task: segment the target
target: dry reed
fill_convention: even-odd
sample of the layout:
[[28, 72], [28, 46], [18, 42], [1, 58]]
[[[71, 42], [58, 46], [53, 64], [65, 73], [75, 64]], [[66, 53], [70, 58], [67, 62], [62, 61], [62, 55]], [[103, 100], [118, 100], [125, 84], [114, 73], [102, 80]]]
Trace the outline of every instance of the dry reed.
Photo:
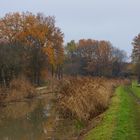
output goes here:
[[7, 96], [5, 100], [8, 101], [13, 101], [20, 100], [24, 98], [30, 98], [34, 96], [35, 96], [35, 89], [32, 85], [26, 78], [22, 77], [15, 79], [11, 81], [10, 86], [7, 93]]
[[78, 118], [78, 119], [86, 121], [96, 116], [102, 112], [108, 107], [110, 102], [110, 98], [113, 94], [113, 89], [120, 84], [129, 83], [129, 81], [127, 80], [115, 79], [97, 78], [85, 77], [83, 78], [79, 77], [77, 78], [70, 78], [61, 82], [59, 86], [60, 88], [59, 102], [59, 106], [60, 110], [64, 117]]

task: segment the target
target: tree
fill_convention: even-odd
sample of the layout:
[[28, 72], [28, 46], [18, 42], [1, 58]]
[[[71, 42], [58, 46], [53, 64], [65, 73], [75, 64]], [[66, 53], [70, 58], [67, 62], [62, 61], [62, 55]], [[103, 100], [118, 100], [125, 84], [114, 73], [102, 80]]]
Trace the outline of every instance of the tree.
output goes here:
[[76, 51], [77, 46], [74, 40], [73, 40], [68, 43], [67, 44], [65, 49], [66, 49], [67, 56], [68, 56], [71, 60], [74, 55]]
[[83, 75], [102, 76], [118, 76], [120, 73], [122, 69], [121, 68], [122, 64], [125, 60], [126, 56], [125, 52], [117, 48], [113, 47], [111, 43], [109, 41], [101, 40], [101, 41], [89, 39], [85, 40], [86, 39], [82, 39], [77, 42], [79, 43], [75, 43], [75, 41], [72, 41], [67, 44], [66, 49], [66, 57], [67, 59], [65, 67], [67, 67], [67, 72], [72, 73]]
[[138, 81], [140, 84], [140, 34], [138, 34], [133, 40], [132, 44], [133, 46], [132, 56], [132, 60], [135, 66], [134, 68], [136, 73], [138, 77]]
[[22, 74], [21, 73], [23, 74], [23, 65], [26, 70], [25, 65], [26, 64], [25, 59], [23, 59], [25, 56], [25, 51], [27, 55], [27, 53], [28, 53], [20, 43], [18, 47], [17, 44], [12, 44], [2, 43], [1, 41], [0, 46], [0, 79], [1, 85], [5, 86], [5, 87], [9, 85], [10, 81], [14, 78], [15, 78], [20, 74], [18, 73]]
[[87, 40], [80, 40], [78, 44], [78, 53], [86, 62], [86, 64], [84, 66], [88, 74], [93, 75], [100, 76], [104, 75], [108, 75], [110, 72], [109, 73], [110, 68], [110, 64], [112, 60], [111, 49], [112, 51], [112, 46], [110, 42], [104, 41], [98, 41], [89, 39]]
[[125, 66], [124, 62], [126, 62], [127, 56], [126, 52], [115, 47], [113, 47], [112, 52], [113, 57], [112, 64], [112, 75], [115, 76], [119, 76], [124, 68]]
[[[6, 44], [9, 45], [13, 44], [13, 48], [12, 46], [11, 49], [14, 50], [14, 46], [16, 46], [20, 48], [20, 45], [23, 46], [24, 50], [27, 50], [23, 53], [25, 57], [21, 59], [25, 59], [26, 63], [23, 67], [22, 72], [24, 68], [24, 74], [28, 77], [30, 77], [30, 79], [34, 84], [39, 85], [41, 82], [41, 72], [50, 68], [50, 65], [53, 66], [54, 71], [55, 71], [62, 68], [61, 67], [63, 62], [64, 55], [62, 54], [64, 53], [63, 48], [63, 34], [59, 28], [55, 26], [55, 18], [50, 16], [46, 17], [42, 14], [38, 13], [37, 15], [32, 14], [28, 12], [24, 13], [10, 13], [5, 15], [5, 17], [1, 18], [0, 21], [0, 40], [5, 40]], [[50, 48], [52, 48], [52, 55], [50, 59]], [[54, 62], [51, 61], [53, 60]], [[26, 69], [25, 67], [26, 64]]]
[[79, 66], [78, 62], [79, 64], [77, 53], [77, 45], [73, 39], [72, 41], [68, 42], [65, 48], [66, 53], [65, 60], [65, 72], [71, 75], [76, 76], [78, 73], [79, 70]]

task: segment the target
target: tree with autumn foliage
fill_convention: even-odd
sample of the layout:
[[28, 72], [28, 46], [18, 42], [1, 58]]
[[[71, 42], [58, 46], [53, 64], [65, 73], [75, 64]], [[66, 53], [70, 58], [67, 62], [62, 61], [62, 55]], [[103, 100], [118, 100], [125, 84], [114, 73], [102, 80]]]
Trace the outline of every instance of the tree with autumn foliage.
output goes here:
[[[29, 12], [25, 12], [27, 13], [10, 13], [5, 15], [5, 17], [1, 18], [0, 21], [0, 48], [2, 53], [4, 52], [3, 51], [1, 46], [9, 46], [11, 50], [14, 50], [16, 45], [17, 48], [21, 48], [19, 52], [21, 51], [21, 55], [18, 57], [22, 56], [22, 61], [24, 61], [23, 65], [19, 67], [23, 70], [21, 70], [16, 75], [22, 74], [21, 73], [28, 77], [34, 84], [39, 85], [40, 85], [42, 72], [46, 69], [46, 73], [48, 69], [49, 70], [52, 71], [52, 76], [54, 72], [55, 74], [56, 72], [56, 77], [62, 78], [62, 66], [64, 58], [63, 41], [63, 34], [59, 28], [55, 26], [55, 18], [50, 16], [46, 17], [42, 14], [38, 13], [39, 14], [35, 15]], [[6, 72], [10, 70], [8, 68], [4, 71], [1, 65], [0, 70], [0, 77], [1, 81], [5, 81], [5, 80], [2, 75], [6, 75], [4, 77], [8, 77]], [[11, 55], [11, 59], [13, 59], [12, 57]], [[2, 59], [1, 57], [0, 60]]]

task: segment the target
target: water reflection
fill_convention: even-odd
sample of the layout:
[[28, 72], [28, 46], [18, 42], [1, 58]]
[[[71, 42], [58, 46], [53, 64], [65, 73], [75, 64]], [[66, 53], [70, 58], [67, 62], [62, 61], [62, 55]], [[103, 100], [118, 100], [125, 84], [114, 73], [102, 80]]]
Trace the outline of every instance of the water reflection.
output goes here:
[[56, 113], [55, 110], [51, 104], [51, 99], [50, 99], [46, 96], [47, 97], [43, 97], [43, 99], [36, 99], [25, 102], [21, 102], [15, 103], [10, 104], [3, 108], [0, 108], [0, 140], [44, 140], [53, 139], [53, 135], [55, 124]]
[[74, 126], [72, 121], [66, 120], [60, 120], [57, 113], [56, 112], [55, 106], [50, 95], [49, 95], [44, 96], [44, 97], [23, 102], [12, 103], [0, 108], [0, 140], [72, 140], [72, 135], [76, 135]]

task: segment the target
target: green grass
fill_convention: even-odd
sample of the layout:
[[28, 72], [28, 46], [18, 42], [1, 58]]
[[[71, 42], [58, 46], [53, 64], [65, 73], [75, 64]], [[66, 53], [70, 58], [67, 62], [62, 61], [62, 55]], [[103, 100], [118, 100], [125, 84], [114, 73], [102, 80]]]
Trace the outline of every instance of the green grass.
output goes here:
[[135, 120], [134, 111], [134, 104], [132, 98], [129, 94], [128, 88], [126, 87], [120, 87], [120, 92], [119, 90], [118, 95], [120, 99], [120, 103], [119, 110], [117, 114], [117, 120], [116, 125], [114, 130], [112, 139], [115, 140], [138, 140], [137, 137], [137, 132], [134, 125], [134, 118]]
[[132, 83], [131, 90], [139, 99], [140, 97], [140, 87], [137, 82], [138, 81], [134, 81]]
[[135, 120], [136, 120], [135, 116], [138, 116], [135, 114], [137, 114], [134, 108], [135, 108], [135, 106], [132, 98], [129, 94], [128, 96], [128, 88], [122, 86], [116, 89], [116, 97], [115, 95], [112, 99], [112, 102], [109, 109], [105, 112], [103, 121], [95, 128], [90, 131], [84, 139], [85, 140], [139, 140], [138, 137], [137, 131], [135, 127]]
[[[112, 99], [112, 102], [109, 109], [105, 112], [103, 121], [95, 128], [90, 131], [85, 138], [85, 140], [110, 140], [112, 138], [113, 130], [115, 129], [115, 125], [117, 117], [116, 118], [117, 114], [119, 108], [120, 100], [118, 96], [114, 96]], [[116, 91], [117, 93], [119, 89], [120, 90], [119, 87]]]
[[79, 120], [75, 120], [75, 125], [76, 129], [80, 131], [81, 130], [85, 127], [84, 123], [83, 122]]

